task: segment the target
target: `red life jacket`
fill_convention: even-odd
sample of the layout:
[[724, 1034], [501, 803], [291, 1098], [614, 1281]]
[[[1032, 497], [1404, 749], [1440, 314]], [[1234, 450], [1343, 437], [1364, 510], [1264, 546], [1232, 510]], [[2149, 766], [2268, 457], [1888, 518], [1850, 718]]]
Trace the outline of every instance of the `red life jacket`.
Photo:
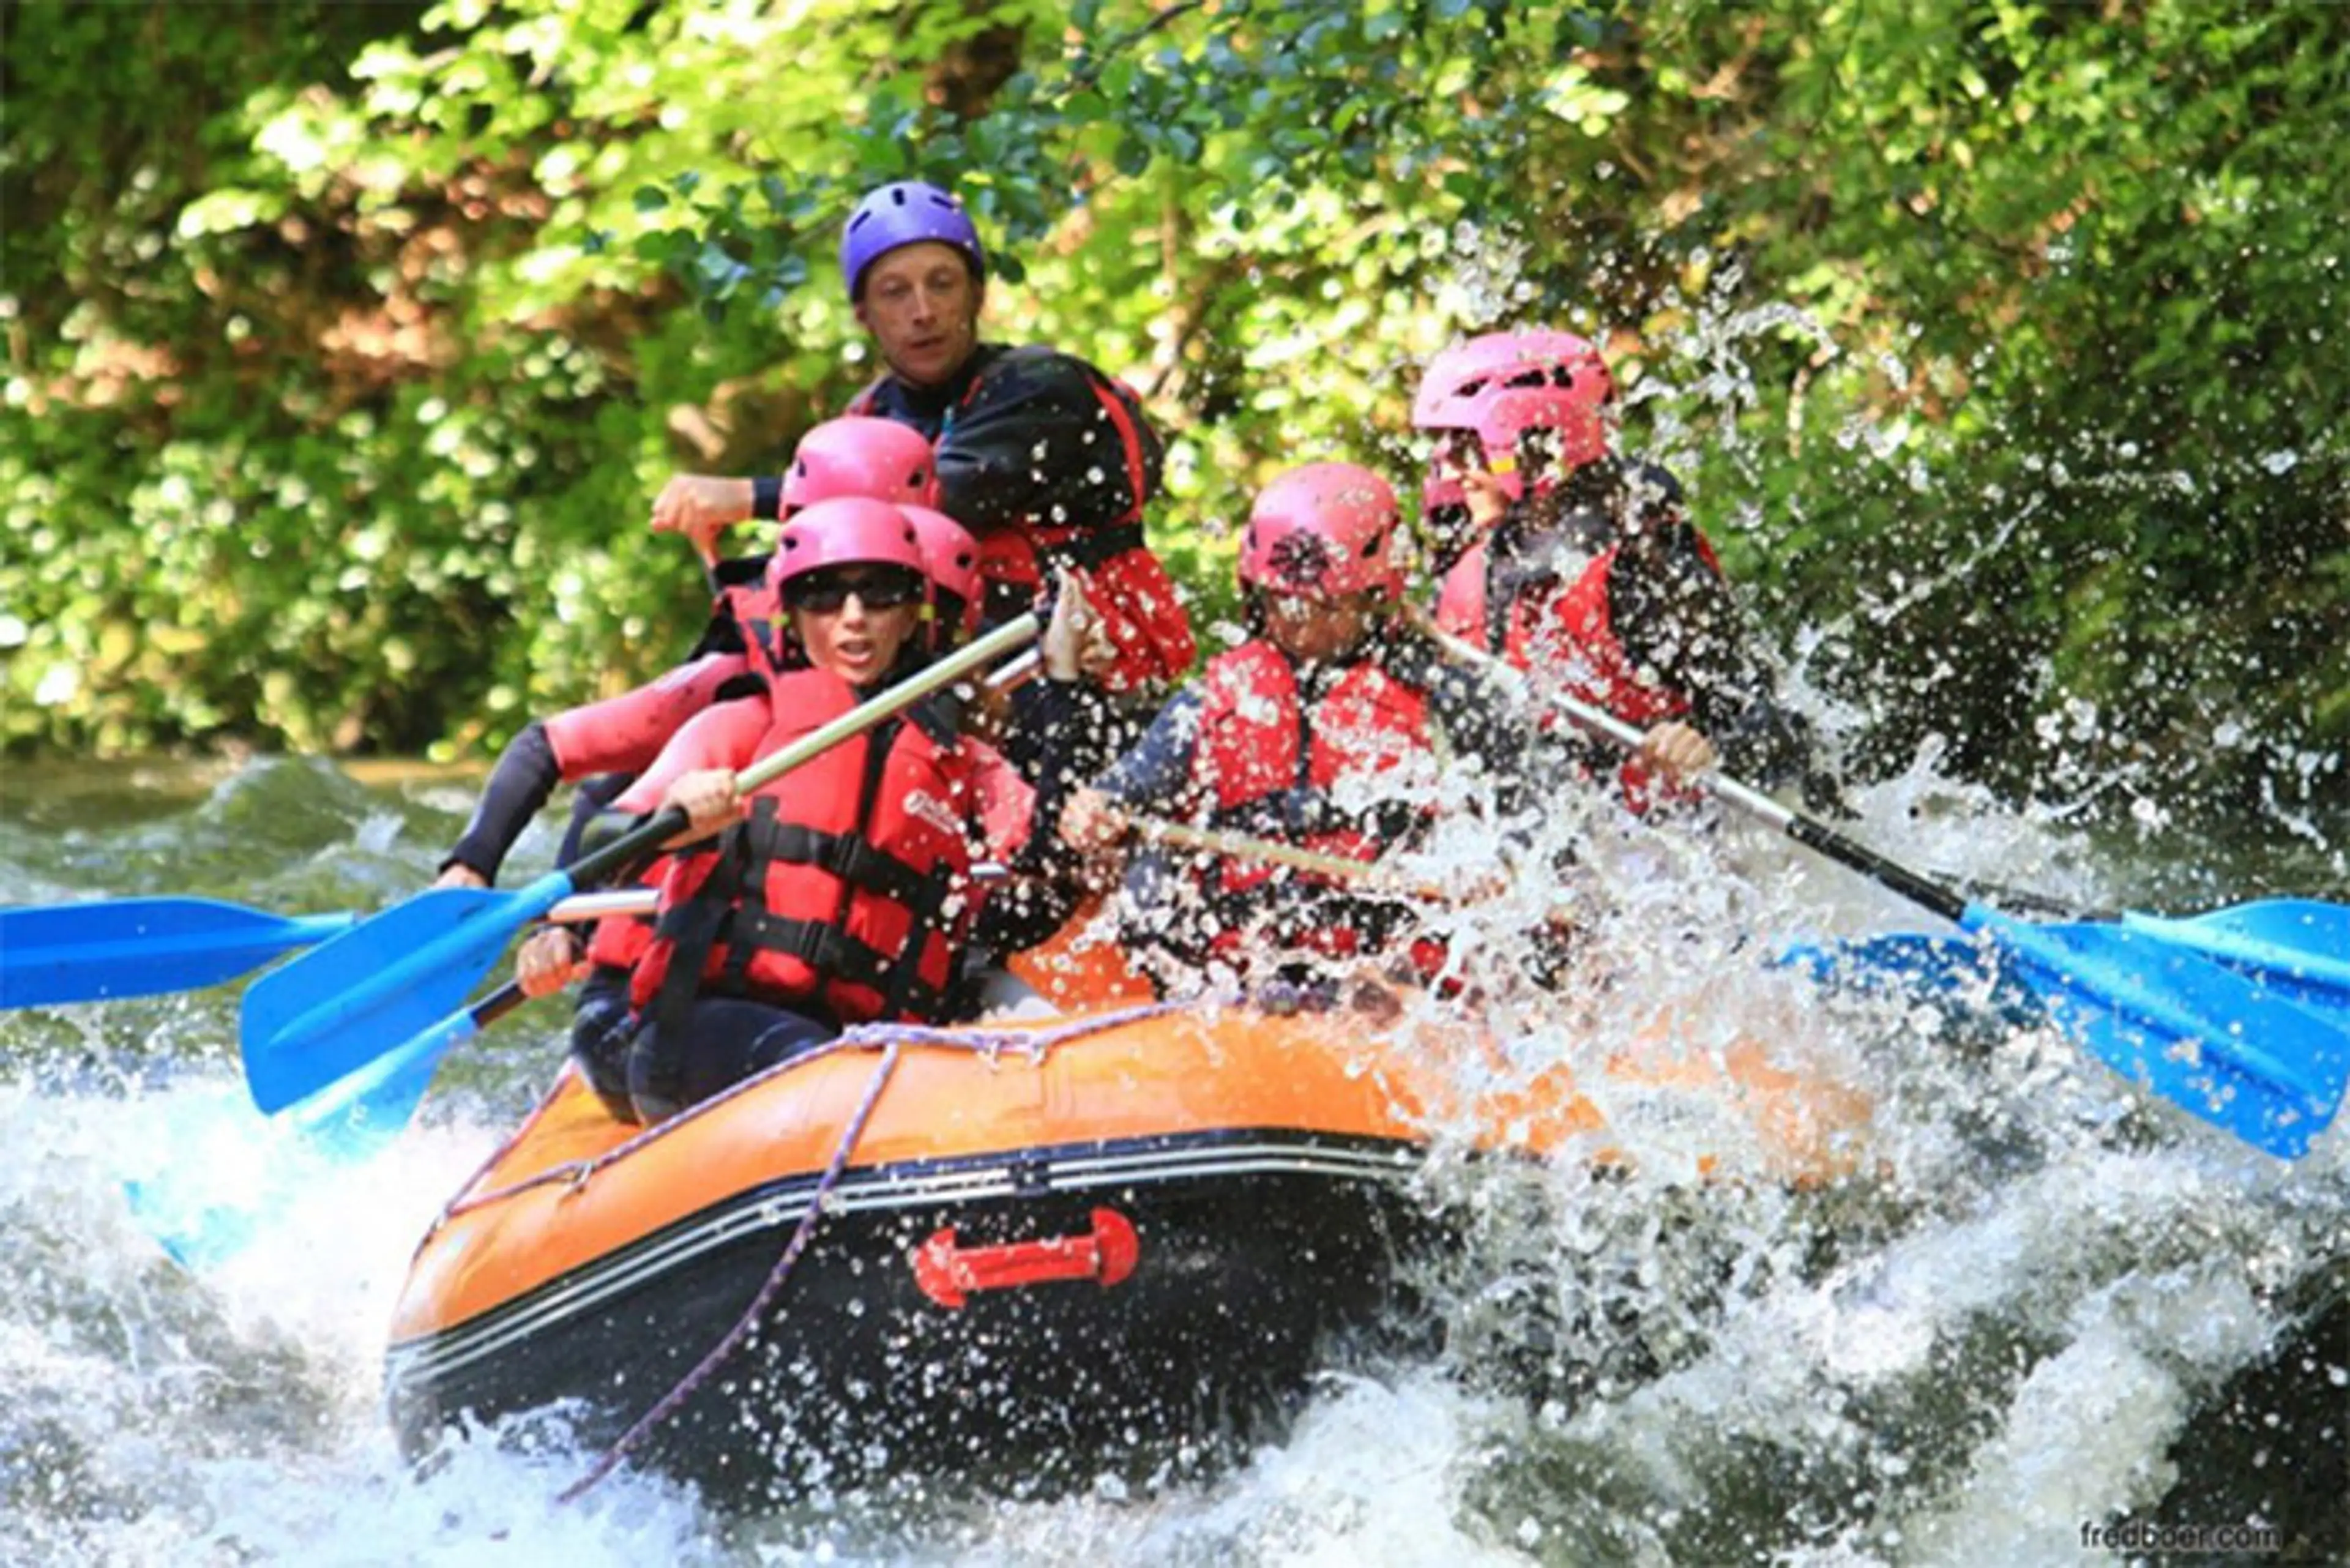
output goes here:
[[[586, 952], [587, 961], [599, 968], [633, 970], [652, 943], [656, 925], [652, 918], [642, 916], [608, 916], [595, 923]], [[658, 890], [664, 862], [657, 862], [639, 881]]]
[[[699, 991], [822, 1011], [838, 1023], [941, 1016], [968, 923], [973, 756], [960, 742], [943, 704], [928, 704], [832, 748], [750, 797], [751, 815], [714, 839], [671, 857], [663, 874], [654, 937], [632, 977], [631, 997], [639, 1012], [681, 1011]], [[835, 675], [806, 669], [781, 677], [774, 691], [774, 722], [752, 758], [769, 754], [855, 707], [856, 692]]]
[[[1195, 780], [1210, 798], [1210, 824], [1366, 862], [1425, 820], [1425, 808], [1399, 800], [1360, 813], [1342, 810], [1329, 794], [1340, 781], [1385, 774], [1433, 748], [1427, 697], [1368, 660], [1348, 668], [1308, 711], [1302, 704], [1296, 672], [1287, 657], [1263, 639], [1253, 639], [1210, 661], [1203, 675], [1201, 725], [1193, 765]], [[1209, 872], [1207, 894], [1222, 927], [1212, 947], [1227, 953], [1243, 941], [1246, 927], [1260, 924], [1268, 904], [1294, 888], [1316, 889], [1291, 919], [1273, 919], [1271, 935], [1283, 944], [1343, 957], [1377, 946], [1395, 919], [1396, 906], [1346, 898], [1342, 886], [1306, 874], [1271, 867], [1227, 858]]]
[[1440, 628], [1492, 652], [1498, 639], [1503, 655], [1520, 670], [1537, 669], [1568, 696], [1605, 710], [1627, 723], [1643, 727], [1686, 715], [1690, 706], [1687, 694], [1643, 675], [1631, 659], [1613, 626], [1607, 580], [1621, 545], [1612, 545], [1590, 560], [1576, 578], [1543, 601], [1492, 604], [1488, 591], [1488, 545], [1482, 541], [1456, 564], [1440, 584], [1436, 617]]
[[[1160, 449], [1132, 389], [1076, 358], [1037, 345], [1000, 352], [979, 370], [933, 442], [943, 447], [954, 428], [956, 413], [979, 402], [993, 378], [1034, 373], [1039, 365], [1080, 374], [1100, 419], [1114, 437], [1114, 450], [1085, 457], [1088, 468], [1112, 462], [1123, 468], [1129, 505], [1114, 516], [1069, 516], [1063, 522], [1044, 515], [968, 524], [980, 545], [979, 570], [991, 599], [1009, 598], [1024, 607], [1044, 589], [1048, 567], [1058, 567], [1076, 577], [1117, 652], [1117, 660], [1099, 678], [1108, 690], [1122, 692], [1181, 676], [1197, 651], [1186, 609], [1173, 582], [1149, 546], [1142, 524], [1147, 500], [1158, 491]], [[853, 399], [844, 412], [870, 417], [891, 416], [878, 396], [891, 379], [884, 375]]]
[[780, 598], [763, 574], [749, 581], [722, 583], [717, 593], [718, 613], [730, 619], [740, 632], [750, 671], [772, 687], [782, 675], [806, 668], [806, 657], [790, 636], [788, 620]]
[[[1489, 546], [1482, 540], [1456, 564], [1440, 586], [1437, 618], [1440, 628], [1492, 652], [1497, 644], [1512, 666], [1538, 674], [1552, 689], [1641, 729], [1688, 716], [1693, 707], [1688, 693], [1647, 675], [1634, 663], [1613, 623], [1607, 581], [1622, 545], [1610, 545], [1590, 560], [1575, 578], [1544, 599], [1496, 603], [1490, 591]], [[1627, 760], [1617, 772], [1628, 804], [1641, 811], [1654, 803], [1655, 786], [1648, 769]], [[1697, 542], [1708, 566], [1720, 570], [1711, 545], [1700, 534]]]
[[[737, 755], [748, 756], [769, 727], [775, 675], [770, 669], [761, 669], [759, 695], [738, 697], [709, 706], [686, 722], [616, 799], [609, 810], [636, 816], [656, 810], [670, 784], [688, 772], [731, 763]], [[596, 923], [587, 955], [597, 965], [633, 970], [651, 945], [656, 921], [650, 915], [609, 917]], [[659, 891], [671, 862], [657, 855], [637, 878], [641, 885]], [[750, 662], [735, 655], [737, 664]]]

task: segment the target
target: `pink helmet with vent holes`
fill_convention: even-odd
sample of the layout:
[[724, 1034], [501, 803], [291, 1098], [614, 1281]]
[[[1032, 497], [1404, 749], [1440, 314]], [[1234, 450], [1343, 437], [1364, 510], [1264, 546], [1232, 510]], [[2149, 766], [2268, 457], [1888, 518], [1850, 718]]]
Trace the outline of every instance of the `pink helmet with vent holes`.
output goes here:
[[784, 479], [781, 496], [785, 517], [819, 502], [848, 496], [932, 506], [938, 501], [939, 486], [931, 445], [916, 430], [890, 420], [847, 415], [816, 424], [801, 438]]
[[886, 501], [857, 497], [841, 497], [816, 502], [784, 524], [769, 568], [769, 582], [778, 589], [799, 576], [834, 566], [856, 564], [874, 564], [905, 567], [927, 583], [930, 573], [915, 527], [899, 505]]
[[978, 545], [973, 536], [952, 518], [926, 505], [904, 504], [899, 508], [914, 527], [927, 563], [927, 573], [939, 599], [941, 629], [961, 639], [975, 633], [983, 604]]
[[[1420, 430], [1469, 432], [1482, 444], [1483, 462], [1513, 500], [1523, 493], [1524, 481], [1517, 467], [1519, 437], [1533, 430], [1556, 431], [1556, 462], [1567, 471], [1605, 454], [1605, 416], [1616, 395], [1614, 381], [1596, 346], [1577, 335], [1546, 328], [1482, 334], [1436, 356], [1430, 363], [1415, 400], [1412, 423]], [[1461, 503], [1460, 478], [1444, 472], [1440, 464], [1432, 464], [1422, 495], [1430, 507]]]
[[1376, 472], [1355, 463], [1331, 462], [1308, 464], [1283, 473], [1259, 493], [1253, 507], [1239, 561], [1240, 582], [1263, 590], [1328, 598], [1369, 590], [1391, 600], [1401, 597], [1404, 573], [1397, 554], [1401, 513], [1391, 486]]

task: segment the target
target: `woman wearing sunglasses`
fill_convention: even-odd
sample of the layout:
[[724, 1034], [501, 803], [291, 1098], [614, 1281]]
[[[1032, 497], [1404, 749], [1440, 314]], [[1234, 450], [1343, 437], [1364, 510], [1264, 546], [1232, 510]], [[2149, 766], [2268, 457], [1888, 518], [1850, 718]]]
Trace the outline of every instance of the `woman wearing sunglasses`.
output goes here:
[[[630, 980], [639, 1029], [628, 1057], [629, 1093], [640, 1120], [654, 1121], [832, 1038], [846, 1024], [877, 1019], [942, 1020], [983, 910], [993, 948], [1024, 946], [1056, 927], [1072, 899], [1035, 859], [1023, 859], [1037, 795], [988, 745], [964, 733], [956, 699], [942, 692], [743, 797], [735, 790], [734, 772], [806, 735], [916, 670], [929, 658], [930, 566], [912, 520], [895, 504], [847, 498], [813, 505], [784, 525], [769, 572], [787, 636], [806, 667], [776, 679], [757, 725], [710, 731], [721, 753], [665, 785], [660, 804], [683, 808], [695, 834], [661, 872], [654, 937]], [[1045, 640], [1046, 686], [1066, 691], [1076, 680], [1082, 606], [1066, 595]], [[1026, 873], [982, 898], [971, 874], [980, 860], [1007, 862]]]
[[[732, 733], [763, 732], [768, 689], [779, 676], [806, 663], [796, 643], [783, 635], [766, 556], [716, 561], [713, 539], [697, 537], [715, 594], [712, 622], [688, 662], [629, 692], [531, 722], [503, 753], [463, 836], [444, 861], [436, 887], [488, 887], [507, 854], [560, 781], [580, 784], [556, 864], [573, 863], [598, 833], [659, 800], [660, 786]], [[650, 919], [617, 915], [598, 923], [584, 942], [574, 927], [546, 927], [525, 943], [517, 955], [516, 977], [526, 995], [542, 996], [580, 981], [571, 1038], [572, 1055], [609, 1109], [628, 1114], [624, 1056], [631, 1030], [628, 977], [652, 938]], [[903, 426], [877, 419], [841, 418], [815, 426], [802, 438], [781, 483], [780, 509], [786, 519], [824, 500], [858, 497], [927, 505], [938, 497], [937, 476], [928, 441]], [[970, 596], [975, 545], [950, 519], [925, 513], [920, 523], [925, 555], [936, 562], [941, 606], [952, 592]]]

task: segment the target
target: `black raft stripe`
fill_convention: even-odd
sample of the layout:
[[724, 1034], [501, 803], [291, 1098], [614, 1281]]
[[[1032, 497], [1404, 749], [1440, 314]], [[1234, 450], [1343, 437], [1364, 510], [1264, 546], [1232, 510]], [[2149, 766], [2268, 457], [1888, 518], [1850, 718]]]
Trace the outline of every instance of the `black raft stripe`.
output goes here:
[[[1012, 1197], [1072, 1193], [1102, 1188], [1265, 1174], [1315, 1175], [1392, 1184], [1409, 1175], [1426, 1158], [1426, 1144], [1277, 1129], [1221, 1129], [1210, 1132], [1083, 1143], [847, 1169], [826, 1201], [828, 1215], [869, 1212]], [[447, 1376], [749, 1235], [795, 1227], [819, 1182], [817, 1173], [787, 1176], [732, 1196], [491, 1309], [463, 1324], [389, 1347], [386, 1371], [390, 1380], [403, 1383]]]

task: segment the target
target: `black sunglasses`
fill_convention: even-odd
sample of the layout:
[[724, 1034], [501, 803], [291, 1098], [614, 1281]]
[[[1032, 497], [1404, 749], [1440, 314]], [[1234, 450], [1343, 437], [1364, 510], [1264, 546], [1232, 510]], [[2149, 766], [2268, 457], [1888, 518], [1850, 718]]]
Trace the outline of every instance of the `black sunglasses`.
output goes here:
[[887, 609], [917, 602], [922, 597], [923, 580], [901, 569], [886, 569], [852, 576], [822, 571], [785, 584], [784, 601], [793, 609], [828, 614], [840, 610], [853, 593], [867, 610]]

